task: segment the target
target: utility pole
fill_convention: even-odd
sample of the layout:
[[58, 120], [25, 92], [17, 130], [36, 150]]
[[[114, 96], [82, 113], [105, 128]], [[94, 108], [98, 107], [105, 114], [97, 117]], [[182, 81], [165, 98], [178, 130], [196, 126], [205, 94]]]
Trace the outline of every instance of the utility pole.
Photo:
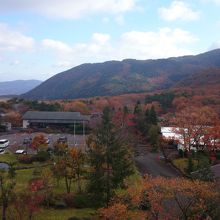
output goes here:
[[75, 120], [74, 122], [74, 148], [76, 143], [75, 138]]
[[83, 139], [84, 149], [86, 153], [86, 149], [85, 138], [85, 121], [83, 119]]

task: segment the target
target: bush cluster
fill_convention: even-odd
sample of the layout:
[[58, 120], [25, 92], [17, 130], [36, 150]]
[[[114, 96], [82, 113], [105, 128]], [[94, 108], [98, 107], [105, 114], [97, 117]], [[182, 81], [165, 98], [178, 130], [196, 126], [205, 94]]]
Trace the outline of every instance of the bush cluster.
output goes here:
[[50, 159], [50, 154], [48, 152], [44, 151], [40, 151], [35, 155], [20, 155], [18, 156], [18, 160], [20, 163], [27, 164], [31, 164], [33, 162], [44, 162]]
[[35, 155], [33, 155], [33, 161], [39, 162], [43, 162], [47, 161], [50, 157], [50, 154], [46, 151], [40, 151]]
[[34, 161], [33, 160], [32, 156], [28, 155], [20, 155], [18, 157], [18, 161], [21, 163], [26, 164], [30, 164]]
[[51, 195], [51, 196], [49, 199], [49, 205], [54, 208], [56, 209], [71, 208], [78, 208], [78, 209], [82, 208], [86, 208], [91, 207], [91, 202], [88, 196], [89, 195], [84, 194], [80, 195], [82, 194], [67, 193], [64, 193], [64, 194], [53, 196], [55, 195]]

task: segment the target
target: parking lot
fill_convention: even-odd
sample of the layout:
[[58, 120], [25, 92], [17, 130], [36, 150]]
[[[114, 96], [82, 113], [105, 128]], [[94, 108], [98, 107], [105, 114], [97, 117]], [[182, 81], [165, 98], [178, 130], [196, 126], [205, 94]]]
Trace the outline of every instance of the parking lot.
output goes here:
[[[21, 149], [25, 149], [25, 145], [23, 143], [24, 139], [27, 138], [32, 138], [32, 141], [34, 137], [39, 134], [42, 134], [46, 137], [44, 138], [48, 138], [50, 142], [48, 145], [48, 147], [53, 148], [54, 145], [59, 138], [64, 136], [67, 137], [68, 146], [71, 147], [78, 147], [84, 150], [85, 150], [85, 139], [83, 135], [75, 135], [75, 136], [71, 134], [48, 134], [40, 132], [41, 133], [35, 132], [37, 133], [30, 133], [32, 134], [26, 133], [20, 133], [10, 134], [0, 135], [0, 139], [8, 139], [10, 143], [8, 148], [7, 149], [14, 153], [16, 150]], [[28, 153], [33, 153], [35, 152], [31, 149], [27, 149], [28, 151]]]

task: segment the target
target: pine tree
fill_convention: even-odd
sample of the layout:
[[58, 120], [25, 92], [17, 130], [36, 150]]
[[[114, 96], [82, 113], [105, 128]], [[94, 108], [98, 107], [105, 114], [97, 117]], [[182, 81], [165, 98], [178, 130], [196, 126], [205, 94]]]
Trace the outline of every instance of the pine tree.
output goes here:
[[154, 124], [150, 125], [150, 127], [148, 133], [148, 138], [152, 146], [152, 150], [155, 151], [157, 151], [159, 143], [159, 130], [160, 130], [158, 126], [156, 125], [152, 125]]
[[149, 113], [150, 119], [150, 124], [157, 125], [158, 120], [157, 117], [154, 107], [152, 106]]
[[134, 114], [137, 115], [141, 113], [142, 112], [141, 105], [140, 101], [138, 100], [136, 103], [135, 107], [134, 108]]
[[92, 168], [92, 171], [89, 177], [89, 190], [92, 194], [95, 199], [95, 201], [99, 201], [101, 203], [105, 202], [108, 206], [109, 201], [113, 195], [113, 190], [123, 185], [123, 180], [128, 176], [132, 174], [133, 170], [133, 162], [130, 154], [127, 147], [122, 142], [122, 140], [119, 136], [111, 120], [111, 112], [108, 107], [103, 110], [103, 116], [101, 126], [89, 137], [88, 142], [89, 151], [88, 154], [89, 161]]
[[190, 155], [188, 158], [187, 171], [187, 172], [190, 176], [191, 173], [191, 171], [192, 173], [194, 169], [193, 164], [192, 156]]
[[129, 110], [127, 106], [124, 106], [123, 108], [123, 112], [124, 114], [128, 114], [129, 112]]

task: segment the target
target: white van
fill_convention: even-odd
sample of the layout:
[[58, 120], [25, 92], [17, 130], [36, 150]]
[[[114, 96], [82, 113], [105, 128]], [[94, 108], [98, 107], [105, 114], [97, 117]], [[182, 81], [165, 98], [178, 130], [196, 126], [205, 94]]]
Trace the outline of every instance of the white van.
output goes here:
[[9, 145], [9, 140], [5, 139], [1, 139], [0, 142], [0, 148], [7, 148]]

